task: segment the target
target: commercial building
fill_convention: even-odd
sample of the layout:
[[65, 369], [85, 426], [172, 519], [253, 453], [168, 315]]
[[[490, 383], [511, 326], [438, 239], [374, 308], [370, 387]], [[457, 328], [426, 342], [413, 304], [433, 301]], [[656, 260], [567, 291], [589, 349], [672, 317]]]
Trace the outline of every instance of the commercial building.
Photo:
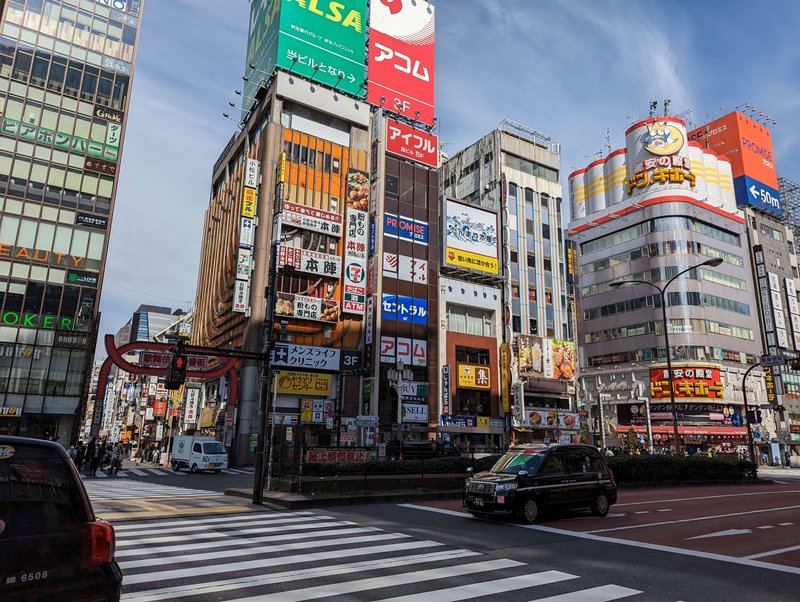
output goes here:
[[0, 359], [0, 432], [29, 436], [58, 436], [65, 444], [77, 434], [82, 402], [88, 397], [90, 367], [98, 323], [99, 291], [102, 284], [141, 16], [141, 0], [9, 0], [3, 3], [0, 18], [0, 296], [0, 339], [5, 350]]
[[[443, 225], [442, 302], [447, 345], [440, 361], [452, 372], [450, 398], [443, 401], [440, 430], [465, 435], [479, 445], [498, 445], [515, 441], [578, 441], [580, 420], [574, 405], [575, 348], [570, 265], [562, 216], [562, 190], [560, 184], [560, 145], [552, 137], [506, 119], [500, 127], [454, 155], [441, 168], [446, 220]], [[489, 386], [478, 387], [465, 371], [488, 370]]]
[[[667, 116], [646, 119], [630, 126], [625, 132], [626, 146], [569, 175], [571, 211], [570, 236], [579, 254], [578, 331], [580, 350], [580, 386], [583, 403], [591, 408], [597, 441], [607, 445], [619, 445], [630, 430], [642, 435], [651, 429], [656, 448], [671, 444], [675, 418], [682, 444], [694, 449], [746, 450], [746, 429], [735, 425], [743, 413], [743, 375], [759, 358], [762, 348], [745, 218], [736, 203], [730, 160], [689, 140], [683, 120]], [[749, 402], [757, 404], [767, 401], [761, 371], [757, 368], [746, 384]], [[721, 266], [704, 265], [673, 280], [681, 271], [721, 258]], [[668, 327], [669, 349], [665, 345], [664, 325]], [[671, 354], [672, 373], [667, 368], [667, 352]], [[662, 303], [666, 300], [666, 319], [662, 319]], [[676, 406], [673, 413], [671, 388]]]
[[[330, 13], [303, 3], [274, 1], [252, 4], [241, 125], [214, 165], [209, 206], [206, 213], [192, 344], [262, 353], [273, 349], [267, 371], [262, 361], [242, 360], [238, 399], [216, 383], [210, 383], [234, 410], [231, 446], [236, 463], [253, 462], [260, 407], [268, 403], [270, 420], [288, 451], [296, 442], [317, 446], [375, 443], [409, 429], [436, 430], [426, 387], [438, 385], [436, 366], [429, 368], [427, 358], [436, 353], [437, 277], [439, 250], [434, 237], [438, 223], [437, 141], [428, 130], [433, 123], [433, 7], [422, 1], [392, 9], [377, 1], [370, 6], [371, 38], [367, 45], [367, 1], [359, 0]], [[413, 61], [413, 68], [386, 56], [381, 48], [395, 48]], [[365, 80], [365, 62], [370, 62], [369, 80]]]

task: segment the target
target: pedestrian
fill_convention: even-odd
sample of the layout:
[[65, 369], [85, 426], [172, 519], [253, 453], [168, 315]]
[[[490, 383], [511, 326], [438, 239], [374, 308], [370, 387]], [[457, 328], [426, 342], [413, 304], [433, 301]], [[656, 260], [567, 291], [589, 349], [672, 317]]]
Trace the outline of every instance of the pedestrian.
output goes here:
[[790, 467], [790, 453], [788, 449], [785, 452], [786, 466], [787, 468]]
[[77, 471], [80, 472], [82, 464], [83, 464], [86, 452], [86, 448], [82, 441], [79, 441], [76, 452], [75, 463]]
[[137, 450], [134, 455], [135, 457], [135, 463], [136, 465], [140, 465], [142, 461], [143, 454], [143, 450], [140, 446]]
[[124, 445], [120, 443], [117, 443], [112, 454], [111, 467], [111, 474], [117, 474], [120, 469], [122, 465], [122, 461], [125, 451]]
[[90, 474], [91, 461], [94, 455], [94, 452], [97, 446], [97, 437], [92, 437], [86, 449], [84, 460], [86, 464], [86, 471], [87, 475]]
[[92, 454], [89, 460], [89, 467], [88, 474], [91, 476], [96, 476], [96, 473], [102, 459], [104, 452], [104, 448], [102, 444], [98, 443], [93, 447]]
[[761, 457], [762, 465], [768, 465], [768, 454], [765, 452], [763, 452]]
[[76, 458], [77, 454], [77, 449], [75, 445], [71, 445], [68, 450], [68, 454], [73, 461], [74, 462]]
[[153, 452], [152, 460], [157, 465], [160, 457], [160, 450], [156, 449]]

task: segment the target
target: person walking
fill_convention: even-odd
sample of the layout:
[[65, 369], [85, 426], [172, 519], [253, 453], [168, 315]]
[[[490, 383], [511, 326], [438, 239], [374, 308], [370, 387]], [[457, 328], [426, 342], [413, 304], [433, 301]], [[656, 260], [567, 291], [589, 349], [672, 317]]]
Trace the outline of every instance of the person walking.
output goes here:
[[105, 446], [101, 443], [97, 443], [93, 448], [89, 466], [89, 476], [96, 476], [96, 473], [105, 452]]
[[86, 474], [89, 475], [90, 473], [91, 461], [94, 455], [94, 451], [97, 446], [97, 437], [92, 437], [89, 443], [86, 448], [84, 459], [86, 466]]
[[125, 451], [123, 444], [117, 443], [112, 453], [111, 468], [110, 470], [111, 474], [116, 475], [119, 471], [122, 465], [122, 461]]
[[86, 448], [81, 440], [79, 442], [76, 451], [75, 463], [77, 471], [80, 473], [81, 468], [84, 461], [86, 452]]

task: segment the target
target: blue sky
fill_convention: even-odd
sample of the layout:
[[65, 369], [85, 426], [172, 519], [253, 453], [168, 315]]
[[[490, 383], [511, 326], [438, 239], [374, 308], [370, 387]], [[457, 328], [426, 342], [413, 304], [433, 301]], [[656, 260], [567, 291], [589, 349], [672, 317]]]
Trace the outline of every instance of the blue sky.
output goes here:
[[[606, 130], [610, 131], [612, 150], [622, 146], [625, 127], [647, 114], [649, 101], [671, 99], [670, 111], [699, 126], [748, 102], [778, 121], [771, 129], [778, 175], [800, 181], [800, 3], [781, 0], [767, 3], [714, 0], [621, 1], [585, 0], [434, 0], [437, 12], [436, 99], [439, 139], [451, 154], [481, 137], [507, 118], [543, 132], [562, 144], [562, 183], [566, 191], [566, 176], [606, 151]], [[227, 104], [238, 99], [233, 91], [242, 87], [249, 11], [248, 0], [146, 0], [101, 306], [100, 335], [117, 332], [141, 303], [188, 309], [194, 299], [205, 209], [208, 204], [212, 166], [237, 126], [222, 113], [239, 114]]]

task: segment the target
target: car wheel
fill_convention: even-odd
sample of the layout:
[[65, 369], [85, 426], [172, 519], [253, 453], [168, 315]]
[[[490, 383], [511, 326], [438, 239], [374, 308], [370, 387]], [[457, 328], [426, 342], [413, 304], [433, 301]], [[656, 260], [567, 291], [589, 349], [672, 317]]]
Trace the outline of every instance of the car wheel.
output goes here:
[[172, 468], [174, 472], [178, 472], [180, 471], [180, 467], [177, 461], [172, 463]]
[[196, 464], [192, 464], [191, 469], [191, 473], [195, 474], [198, 472], [198, 468]]
[[609, 511], [610, 505], [607, 497], [605, 493], [599, 493], [595, 498], [592, 505], [591, 509], [592, 513], [596, 516], [603, 517], [607, 515]]
[[519, 517], [525, 524], [532, 524], [536, 522], [539, 517], [540, 510], [537, 500], [530, 498], [523, 501], [519, 507], [518, 512]]

